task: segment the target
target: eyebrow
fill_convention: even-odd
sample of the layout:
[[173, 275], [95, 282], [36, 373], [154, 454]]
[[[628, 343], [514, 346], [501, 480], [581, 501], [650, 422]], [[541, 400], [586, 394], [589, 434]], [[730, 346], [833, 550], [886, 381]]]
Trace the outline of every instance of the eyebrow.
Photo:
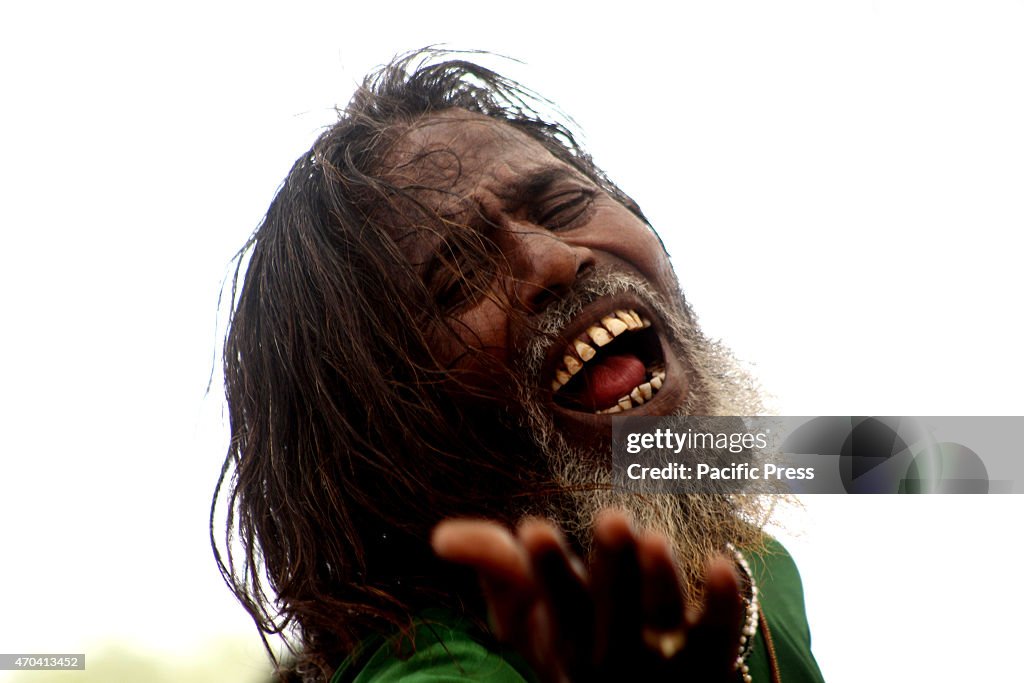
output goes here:
[[570, 168], [558, 166], [550, 166], [531, 172], [522, 179], [512, 185], [508, 192], [503, 192], [500, 196], [513, 208], [517, 208], [534, 200], [546, 193], [554, 185], [565, 180], [579, 181], [581, 177]]
[[[570, 167], [561, 165], [542, 166], [526, 173], [502, 190], [492, 190], [505, 204], [505, 210], [516, 210], [535, 201], [549, 191], [551, 187], [561, 182], [571, 181], [576, 182], [590, 182], [586, 178]], [[496, 225], [479, 210], [469, 210], [451, 223], [463, 226], [479, 234], [488, 234]], [[439, 256], [437, 252], [438, 247], [446, 238], [439, 235], [420, 248], [421, 258], [417, 260], [417, 266], [428, 269], [435, 267]]]

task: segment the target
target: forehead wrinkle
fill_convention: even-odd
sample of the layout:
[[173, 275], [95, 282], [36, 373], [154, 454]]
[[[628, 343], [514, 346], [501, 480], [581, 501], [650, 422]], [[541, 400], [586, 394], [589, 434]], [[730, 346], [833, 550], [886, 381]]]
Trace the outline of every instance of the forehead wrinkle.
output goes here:
[[[422, 135], [423, 127], [430, 126], [430, 121], [404, 134], [389, 155], [388, 179], [400, 193], [405, 193], [424, 209], [443, 221], [459, 220], [472, 208], [467, 205], [480, 181], [478, 153], [474, 146], [459, 139], [464, 136], [457, 130], [454, 135], [441, 138], [428, 134], [426, 138]], [[472, 182], [473, 186], [467, 186], [467, 182]]]
[[[532, 176], [544, 173], [557, 173], [556, 168], [569, 177], [582, 178], [574, 169], [559, 160], [537, 140], [505, 122], [460, 109], [452, 109], [422, 118], [410, 124], [400, 135], [396, 147], [402, 148], [395, 159], [397, 166], [416, 175], [407, 177], [412, 180], [443, 183], [446, 189], [469, 195], [483, 191], [501, 198], [522, 195], [523, 189], [519, 185], [527, 184], [526, 191], [535, 190], [537, 183]], [[527, 154], [518, 154], [523, 150], [528, 150]], [[427, 161], [433, 166], [423, 166]]]
[[426, 264], [448, 234], [460, 228], [480, 232], [506, 223], [503, 212], [513, 213], [563, 178], [589, 182], [572, 167], [559, 160], [541, 143], [506, 123], [464, 110], [452, 109], [413, 121], [398, 133], [387, 157], [389, 180], [408, 195], [431, 225], [408, 226], [401, 240], [403, 250], [414, 263]]

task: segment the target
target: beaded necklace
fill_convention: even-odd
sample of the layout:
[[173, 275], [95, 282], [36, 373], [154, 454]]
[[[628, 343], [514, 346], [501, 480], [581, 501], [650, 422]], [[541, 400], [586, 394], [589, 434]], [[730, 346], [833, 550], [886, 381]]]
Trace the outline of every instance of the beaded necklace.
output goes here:
[[760, 609], [758, 593], [758, 587], [746, 558], [734, 545], [728, 543], [728, 548], [733, 554], [738, 565], [747, 579], [749, 590], [749, 597], [744, 596], [743, 600], [745, 604], [745, 615], [740, 638], [740, 650], [735, 663], [735, 667], [741, 674], [743, 683], [752, 683], [752, 678], [747, 664], [747, 660], [753, 649], [755, 637], [760, 626], [767, 648], [772, 683], [780, 683], [779, 669], [769, 628], [764, 616]]

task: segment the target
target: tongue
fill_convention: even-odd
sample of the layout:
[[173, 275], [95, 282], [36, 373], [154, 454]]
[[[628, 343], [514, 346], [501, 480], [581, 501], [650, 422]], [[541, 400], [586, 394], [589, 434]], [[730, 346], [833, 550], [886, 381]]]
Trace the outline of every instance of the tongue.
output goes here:
[[579, 398], [582, 403], [591, 410], [598, 410], [608, 408], [616, 404], [617, 400], [625, 396], [645, 380], [645, 365], [634, 355], [626, 353], [597, 359], [587, 364], [583, 370], [584, 376], [584, 389]]

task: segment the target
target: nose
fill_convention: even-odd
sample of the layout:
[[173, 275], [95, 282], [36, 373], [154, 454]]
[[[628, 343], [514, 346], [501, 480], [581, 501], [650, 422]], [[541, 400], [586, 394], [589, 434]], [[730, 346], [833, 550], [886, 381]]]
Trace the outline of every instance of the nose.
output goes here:
[[555, 233], [537, 226], [518, 224], [509, 227], [510, 248], [506, 252], [512, 272], [512, 297], [516, 304], [530, 313], [538, 312], [566, 294], [580, 276], [595, 265], [595, 257], [592, 251], [585, 246], [568, 242]]

